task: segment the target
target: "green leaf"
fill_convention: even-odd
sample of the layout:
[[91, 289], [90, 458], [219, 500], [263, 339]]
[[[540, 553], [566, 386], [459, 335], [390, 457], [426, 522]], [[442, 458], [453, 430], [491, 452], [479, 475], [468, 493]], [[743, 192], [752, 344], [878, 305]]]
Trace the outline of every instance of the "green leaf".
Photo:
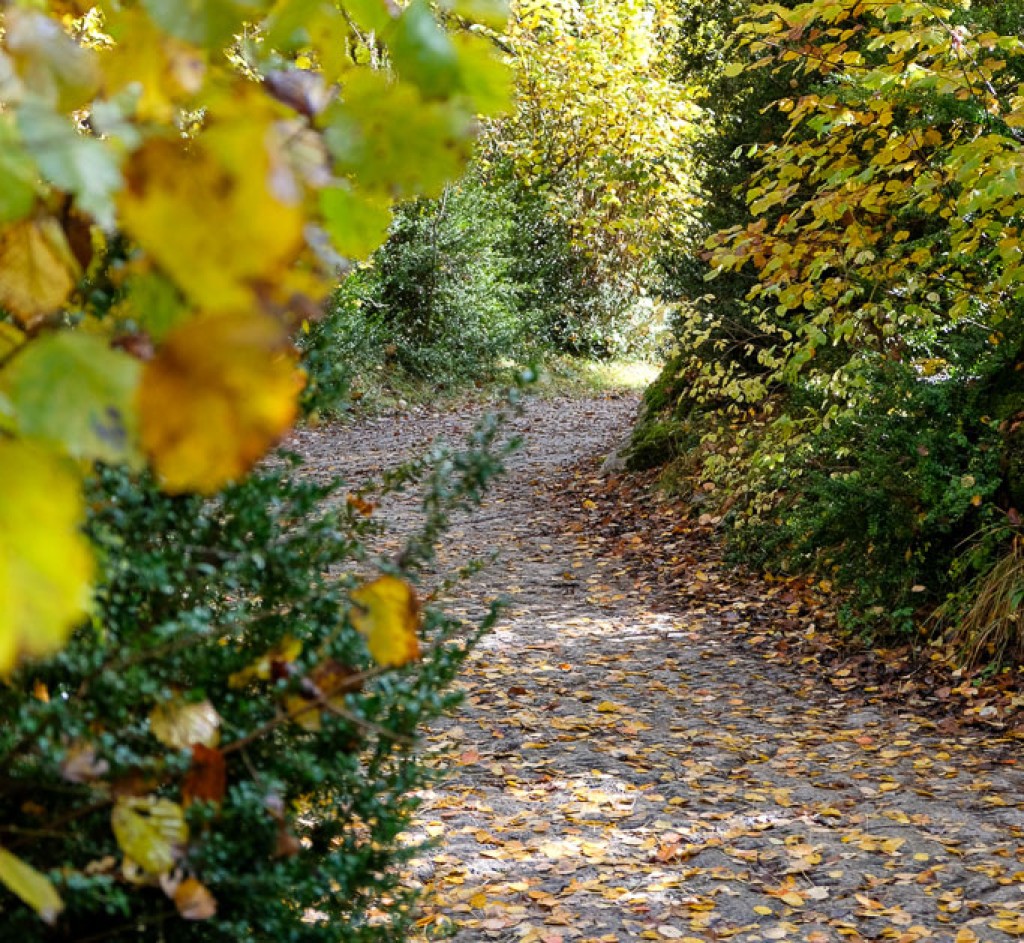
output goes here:
[[117, 162], [108, 146], [99, 140], [79, 133], [68, 118], [37, 104], [24, 104], [17, 110], [16, 120], [24, 144], [33, 157], [43, 177], [54, 186], [75, 196], [79, 208], [94, 217], [101, 226], [112, 228], [114, 224], [113, 194], [122, 187], [122, 178]]
[[259, 0], [143, 0], [143, 6], [157, 25], [166, 32], [180, 39], [209, 48], [226, 45], [239, 30], [245, 21], [258, 19], [268, 4]]
[[[281, 53], [295, 52], [314, 43], [311, 33], [314, 24], [318, 24], [322, 34], [323, 24], [336, 22], [341, 43], [350, 32], [341, 14], [333, 4], [324, 0], [286, 0], [276, 5], [265, 25], [263, 38], [266, 47]], [[315, 43], [318, 50], [321, 43]]]
[[48, 878], [22, 860], [5, 849], [0, 848], [0, 881], [13, 893], [38, 914], [45, 923], [52, 925], [64, 907], [63, 901]]
[[0, 223], [12, 222], [23, 218], [32, 210], [36, 197], [36, 186], [37, 174], [34, 162], [19, 141], [13, 121], [9, 115], [1, 115], [0, 120], [0, 180], [4, 181], [0, 189]]
[[494, 29], [501, 29], [507, 24], [510, 10], [506, 0], [445, 0], [442, 6], [461, 18], [488, 26]]
[[392, 18], [385, 0], [344, 0], [343, 4], [347, 13], [351, 16], [356, 25], [365, 31], [380, 33], [390, 25]]
[[392, 214], [388, 203], [379, 199], [373, 200], [341, 186], [320, 190], [319, 200], [325, 228], [336, 250], [347, 258], [354, 259], [365, 258], [385, 241]]
[[396, 21], [394, 29], [387, 41], [394, 66], [400, 77], [416, 84], [427, 98], [445, 98], [458, 90], [461, 83], [459, 57], [451, 39], [435, 20], [427, 0], [413, 0]]
[[[373, 193], [399, 199], [440, 194], [446, 182], [459, 174], [471, 152], [472, 116], [457, 103], [426, 102], [413, 84], [392, 81], [381, 74], [367, 71], [354, 73], [349, 80], [344, 101], [332, 106], [325, 114], [325, 141], [340, 174], [351, 176], [358, 185]], [[409, 160], [409, 141], [416, 141], [416, 160]]]
[[492, 116], [507, 110], [511, 104], [512, 94], [512, 73], [494, 54], [492, 44], [481, 36], [461, 35], [455, 39], [459, 57], [461, 90], [470, 98], [477, 113], [481, 115]]
[[116, 840], [123, 853], [149, 874], [160, 875], [170, 872], [180, 856], [182, 848], [188, 839], [188, 828], [181, 806], [169, 800], [151, 797], [119, 799], [113, 809], [111, 823]]
[[172, 330], [192, 317], [192, 311], [185, 305], [179, 292], [171, 281], [157, 271], [146, 271], [128, 278], [126, 296], [116, 307], [114, 312], [119, 319], [133, 322], [142, 329], [155, 341], [160, 341]]
[[59, 446], [74, 458], [100, 460], [113, 463], [136, 459], [134, 397], [140, 374], [140, 363], [125, 353], [111, 349], [104, 338], [75, 331], [63, 331], [42, 337], [25, 345], [0, 375], [0, 379], [13, 405], [18, 432]]
[[44, 14], [21, 8], [16, 8], [5, 12], [5, 47], [23, 84], [26, 96], [62, 111], [69, 111], [83, 106], [91, 99], [99, 84], [99, 78], [94, 51], [77, 42], [66, 33], [58, 21]]

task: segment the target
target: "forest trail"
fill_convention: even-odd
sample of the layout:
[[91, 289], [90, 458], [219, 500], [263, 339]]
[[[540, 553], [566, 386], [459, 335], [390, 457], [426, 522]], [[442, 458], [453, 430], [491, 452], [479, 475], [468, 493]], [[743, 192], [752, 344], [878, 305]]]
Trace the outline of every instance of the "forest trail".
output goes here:
[[[608, 489], [596, 476], [599, 462], [628, 427], [638, 402], [631, 394], [576, 400], [535, 400], [515, 423], [527, 442], [476, 516], [460, 520], [444, 544], [441, 563], [450, 567], [495, 551], [498, 560], [457, 592], [455, 606], [473, 616], [500, 594], [512, 602], [499, 627], [481, 645], [460, 682], [467, 699], [455, 718], [429, 735], [430, 746], [448, 751], [451, 775], [425, 798], [417, 834], [438, 844], [414, 863], [412, 878], [428, 887], [422, 939], [439, 939], [455, 923], [455, 940], [548, 943], [645, 940], [942, 941], [1003, 941], [1024, 937], [1024, 780], [1017, 764], [1021, 736], [1003, 724], [947, 725], [917, 695], [902, 702], [876, 696], [855, 677], [828, 680], [811, 664], [760, 646], [758, 632], [790, 611], [763, 586], [720, 567], [711, 548], [662, 546], [666, 561], [691, 560], [696, 592], [658, 592], [656, 574], [641, 572], [615, 549], [646, 539], [620, 497], [609, 502], [619, 520], [611, 529], [588, 524], [600, 508], [584, 494]], [[303, 431], [298, 443], [316, 472], [357, 474], [383, 469], [395, 454], [414, 451], [440, 433], [455, 440], [472, 425], [473, 414], [438, 415], [425, 411], [344, 428]], [[412, 509], [400, 503], [392, 512], [399, 520]]]

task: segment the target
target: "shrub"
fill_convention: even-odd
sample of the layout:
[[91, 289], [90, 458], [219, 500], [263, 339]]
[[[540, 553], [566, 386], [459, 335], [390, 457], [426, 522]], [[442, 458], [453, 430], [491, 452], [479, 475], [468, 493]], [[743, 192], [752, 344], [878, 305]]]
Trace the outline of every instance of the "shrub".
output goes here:
[[[415, 791], [436, 774], [416, 743], [417, 729], [455, 704], [448, 686], [491, 614], [480, 627], [463, 627], [432, 604], [423, 610], [419, 639], [423, 658], [395, 668], [373, 648], [374, 607], [396, 605], [406, 629], [411, 629], [413, 601], [401, 592], [432, 559], [434, 545], [453, 510], [476, 502], [510, 446], [499, 439], [499, 418], [481, 424], [466, 451], [441, 450], [392, 474], [375, 490], [346, 498], [342, 482], [314, 483], [290, 455], [211, 500], [162, 493], [149, 477], [102, 469], [91, 481], [89, 531], [103, 564], [94, 617], [58, 655], [22, 669], [1, 689], [3, 780], [0, 784], [0, 829], [4, 845], [53, 879], [67, 904], [54, 932], [10, 894], [0, 897], [3, 938], [28, 942], [50, 939], [200, 941], [400, 941], [412, 917], [413, 893], [401, 883], [400, 865], [411, 853], [401, 835], [416, 805]], [[420, 530], [409, 535], [398, 565], [377, 560], [366, 543], [379, 529], [369, 501], [423, 481], [425, 514]], [[174, 866], [151, 867], [162, 856]]]
[[365, 329], [378, 338], [397, 365], [412, 377], [443, 382], [472, 379], [490, 374], [498, 360], [513, 353], [518, 336], [515, 318], [515, 291], [502, 250], [505, 229], [513, 224], [499, 193], [487, 189], [471, 175], [435, 200], [418, 200], [398, 208], [387, 241], [375, 255], [360, 305]]
[[[760, 441], [747, 461], [759, 476], [757, 489], [773, 503], [773, 510], [758, 519], [736, 514], [733, 543], [745, 556], [771, 568], [783, 566], [794, 572], [815, 572], [852, 592], [850, 614], [857, 614], [854, 624], [911, 629], [914, 611], [941, 601], [966, 578], [991, 566], [996, 548], [990, 541], [978, 545], [976, 535], [991, 528], [1002, 516], [995, 503], [1002, 485], [1002, 437], [995, 423], [982, 421], [977, 408], [978, 388], [949, 379], [930, 382], [908, 365], [890, 362], [864, 378], [874, 393], [859, 415], [842, 417], [825, 427], [792, 423], [793, 434], [772, 465], [772, 437]], [[800, 415], [799, 396], [788, 403], [794, 417]]]

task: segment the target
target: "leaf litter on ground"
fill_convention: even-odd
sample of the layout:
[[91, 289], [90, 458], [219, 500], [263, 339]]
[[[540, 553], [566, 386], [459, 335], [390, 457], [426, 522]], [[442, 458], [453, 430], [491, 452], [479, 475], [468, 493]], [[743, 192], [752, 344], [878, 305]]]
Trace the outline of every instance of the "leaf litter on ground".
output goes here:
[[[527, 444], [477, 516], [459, 520], [439, 554], [444, 567], [497, 551], [499, 561], [459, 587], [451, 604], [469, 617], [503, 595], [511, 604], [505, 621], [481, 645], [460, 683], [466, 698], [458, 714], [425, 738], [451, 772], [424, 800], [409, 842], [432, 841], [410, 865], [408, 878], [427, 892], [420, 938], [531, 943], [608, 943], [631, 940], [949, 941], [1003, 941], [1024, 937], [1024, 794], [1017, 760], [1021, 739], [1013, 675], [980, 685], [908, 650], [860, 649], [835, 635], [828, 588], [804, 580], [759, 578], [724, 565], [712, 522], [697, 522], [652, 488], [648, 476], [601, 476], [600, 461], [625, 434], [637, 403], [632, 395], [533, 402], [517, 425]], [[420, 410], [382, 436], [382, 424], [302, 432], [299, 442], [315, 473], [365, 472], [472, 421]], [[401, 527], [416, 515], [413, 496], [380, 510]]]

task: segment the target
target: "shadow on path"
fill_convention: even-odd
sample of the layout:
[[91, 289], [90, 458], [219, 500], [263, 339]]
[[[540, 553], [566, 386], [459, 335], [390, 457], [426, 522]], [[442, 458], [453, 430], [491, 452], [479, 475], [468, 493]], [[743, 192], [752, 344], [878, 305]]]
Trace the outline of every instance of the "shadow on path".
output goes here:
[[[446, 566], [496, 550], [499, 561], [460, 590], [455, 605], [472, 615], [498, 595], [513, 602], [499, 629], [482, 643], [461, 683], [467, 698], [459, 714], [429, 737], [432, 746], [450, 750], [452, 773], [441, 788], [425, 797], [416, 837], [434, 838], [437, 846], [414, 863], [412, 876], [428, 890], [423, 939], [436, 939], [455, 926], [455, 940], [542, 943], [646, 940], [839, 941], [1004, 941], [1024, 937], [1024, 821], [1021, 773], [1003, 763], [1008, 740], [981, 734], [940, 736], [933, 724], [906, 711], [858, 702], [786, 665], [767, 663], [703, 607], [681, 603], [677, 611], [659, 609], [604, 550], [600, 536], [571, 530], [549, 498], [574, 461], [609, 450], [628, 426], [637, 401], [623, 398], [534, 402], [520, 424], [529, 444], [476, 519], [460, 521], [442, 551]], [[344, 430], [345, 458], [331, 452], [331, 432], [307, 433], [303, 448], [324, 470], [371, 469], [439, 432], [457, 434], [472, 418], [423, 416], [354, 437]]]

